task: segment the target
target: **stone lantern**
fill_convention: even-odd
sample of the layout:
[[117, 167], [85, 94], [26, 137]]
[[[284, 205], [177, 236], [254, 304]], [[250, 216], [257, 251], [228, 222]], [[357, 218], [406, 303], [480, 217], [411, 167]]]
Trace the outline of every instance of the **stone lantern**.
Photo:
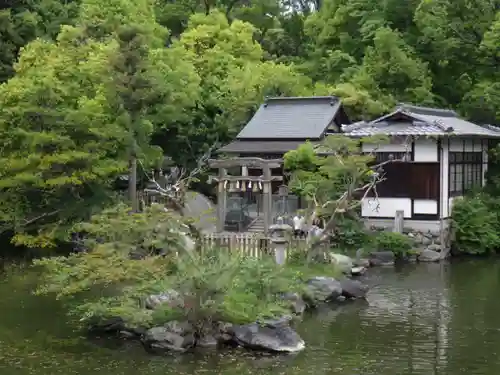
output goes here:
[[275, 255], [276, 263], [280, 265], [285, 264], [286, 258], [286, 252], [291, 234], [293, 228], [289, 225], [284, 223], [283, 218], [279, 217], [277, 220], [277, 224], [271, 225], [269, 229], [271, 240]]

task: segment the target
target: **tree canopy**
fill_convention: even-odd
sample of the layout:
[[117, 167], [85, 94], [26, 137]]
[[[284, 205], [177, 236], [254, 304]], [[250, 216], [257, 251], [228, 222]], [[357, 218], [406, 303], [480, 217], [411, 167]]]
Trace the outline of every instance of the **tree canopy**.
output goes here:
[[229, 142], [252, 115], [265, 96], [334, 94], [342, 97], [350, 116], [357, 120], [380, 114], [399, 101], [453, 108], [477, 123], [500, 124], [500, 0], [413, 0], [408, 2], [355, 0], [174, 0], [111, 0], [106, 2], [91, 0], [57, 1], [53, 0], [3, 1], [0, 11], [0, 221], [1, 228], [15, 233], [14, 242], [34, 247], [49, 246], [67, 238], [73, 225], [115, 200], [114, 181], [127, 172], [132, 153], [147, 168], [156, 164], [163, 152], [177, 164], [188, 168], [214, 144]]

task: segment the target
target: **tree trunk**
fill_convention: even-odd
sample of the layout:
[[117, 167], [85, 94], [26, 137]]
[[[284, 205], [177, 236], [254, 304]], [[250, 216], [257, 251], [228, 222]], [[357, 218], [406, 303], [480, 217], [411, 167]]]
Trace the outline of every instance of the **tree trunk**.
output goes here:
[[129, 198], [133, 212], [138, 212], [137, 186], [137, 159], [135, 156], [131, 156], [129, 170], [128, 188]]

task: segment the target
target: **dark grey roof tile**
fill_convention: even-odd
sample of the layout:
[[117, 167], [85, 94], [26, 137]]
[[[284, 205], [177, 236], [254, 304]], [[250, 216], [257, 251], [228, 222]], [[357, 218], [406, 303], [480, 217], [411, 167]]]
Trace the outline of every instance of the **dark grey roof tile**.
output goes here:
[[[481, 136], [487, 138], [500, 138], [500, 129], [492, 126], [480, 126], [459, 117], [456, 112], [450, 110], [413, 106], [415, 105], [402, 104], [395, 109], [392, 113], [383, 116], [370, 122], [361, 122], [341, 127], [343, 131], [346, 135], [360, 137], [378, 134], [393, 135], [411, 135], [464, 136]], [[402, 114], [406, 115], [407, 120], [399, 118], [395, 121], [389, 119], [398, 114]]]
[[342, 106], [340, 99], [332, 96], [325, 97], [294, 97], [272, 98], [267, 99], [260, 107], [253, 117], [238, 135], [237, 139], [243, 140], [254, 139], [319, 139], [328, 127]]

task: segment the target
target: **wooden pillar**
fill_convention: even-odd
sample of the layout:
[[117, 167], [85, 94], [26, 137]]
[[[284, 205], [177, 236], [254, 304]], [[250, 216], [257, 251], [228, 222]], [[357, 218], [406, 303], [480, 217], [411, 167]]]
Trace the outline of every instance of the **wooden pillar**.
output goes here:
[[219, 177], [217, 195], [218, 193], [217, 206], [217, 232], [223, 232], [225, 225], [226, 208], [227, 202], [227, 192], [224, 185], [226, 184], [227, 170], [224, 168], [219, 168]]
[[264, 233], [267, 237], [269, 230], [270, 225], [271, 227], [272, 221], [272, 198], [271, 175], [271, 168], [266, 164], [263, 168], [263, 179], [264, 177], [263, 186], [263, 204], [264, 218], [263, 216], [264, 222]]

